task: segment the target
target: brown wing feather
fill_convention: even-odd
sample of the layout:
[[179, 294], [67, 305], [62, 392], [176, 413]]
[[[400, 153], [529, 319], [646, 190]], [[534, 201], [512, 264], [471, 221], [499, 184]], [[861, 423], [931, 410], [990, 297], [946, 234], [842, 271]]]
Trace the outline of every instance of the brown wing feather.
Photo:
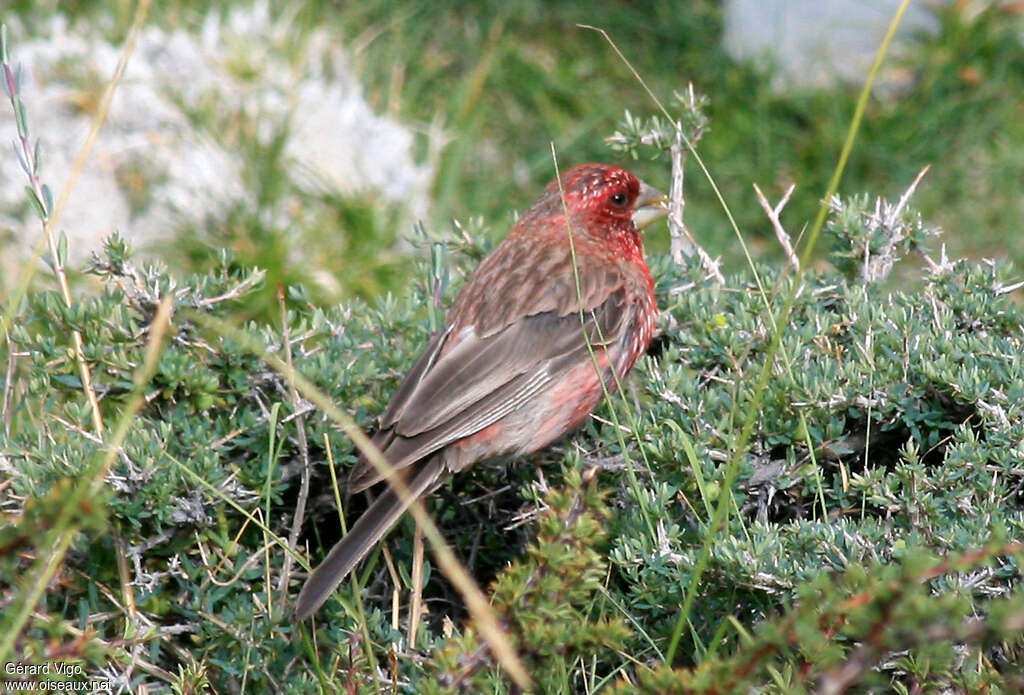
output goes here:
[[553, 311], [526, 317], [496, 333], [482, 339], [471, 333], [438, 360], [420, 382], [403, 410], [403, 417], [393, 426], [397, 435], [411, 437], [435, 428], [496, 390], [525, 374], [532, 374], [545, 367], [550, 360], [585, 349], [586, 340], [597, 347], [615, 339], [625, 299], [622, 291], [613, 295], [591, 315], [586, 316], [582, 327], [578, 313], [558, 317]]
[[[483, 261], [455, 300], [449, 313], [448, 323], [457, 331], [466, 326], [474, 326], [481, 337], [486, 337], [527, 316], [548, 312], [561, 316], [578, 313], [581, 299], [584, 311], [593, 310], [607, 299], [608, 294], [621, 288], [628, 282], [619, 263], [580, 254], [574, 256], [567, 244], [557, 245], [538, 244], [534, 239], [510, 233], [509, 237]], [[574, 261], [578, 270], [580, 290], [577, 294]]]
[[[445, 330], [433, 336], [427, 347], [407, 374], [392, 396], [387, 409], [381, 417], [380, 426], [382, 430], [391, 428], [399, 418], [411, 395], [430, 371], [444, 347], [451, 331], [450, 324]], [[374, 441], [378, 446], [382, 443]]]
[[[373, 440], [395, 468], [402, 468], [460, 438], [485, 428], [507, 413], [509, 405], [518, 406], [538, 393], [556, 374], [555, 368], [565, 356], [579, 357], [588, 339], [593, 346], [616, 339], [627, 322], [622, 319], [632, 309], [631, 300], [638, 293], [637, 282], [618, 262], [573, 252], [567, 244], [538, 244], [530, 236], [513, 232], [482, 262], [453, 303], [444, 332], [434, 337], [393, 396]], [[355, 493], [383, 479], [365, 459], [349, 476], [349, 490]], [[587, 316], [584, 327], [580, 326], [579, 311], [581, 303]]]
[[[444, 352], [408, 393], [400, 409], [401, 415], [388, 429], [379, 431], [375, 439], [392, 465], [402, 469], [452, 442], [480, 431], [526, 403], [558, 380], [564, 371], [588, 358], [587, 343], [597, 347], [619, 340], [632, 314], [623, 290], [619, 290], [593, 311], [587, 313], [582, 327], [578, 313], [559, 317], [552, 312], [527, 317], [484, 339], [469, 333], [453, 348]], [[359, 491], [383, 479], [373, 467], [365, 464], [354, 472], [349, 484], [352, 491]]]

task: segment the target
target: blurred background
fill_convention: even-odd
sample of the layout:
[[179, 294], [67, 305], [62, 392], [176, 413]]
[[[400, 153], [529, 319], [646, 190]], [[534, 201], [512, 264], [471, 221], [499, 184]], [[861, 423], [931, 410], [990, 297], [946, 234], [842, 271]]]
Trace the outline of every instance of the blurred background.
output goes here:
[[[236, 263], [268, 269], [267, 294], [278, 284], [304, 283], [319, 302], [403, 290], [409, 283], [409, 257], [416, 252], [414, 224], [443, 237], [457, 220], [487, 248], [553, 176], [552, 142], [562, 167], [594, 159], [628, 166], [648, 182], [668, 189], [667, 161], [631, 161], [605, 144], [627, 111], [644, 117], [657, 111], [649, 95], [601, 35], [577, 24], [603, 27], [662, 102], [691, 83], [710, 99], [710, 128], [697, 148], [756, 257], [775, 264], [781, 253], [751, 188], [756, 182], [773, 201], [793, 182], [798, 186], [782, 220], [795, 238], [812, 218], [838, 157], [857, 95], [897, 2], [713, 2], [624, 2], [584, 8], [581, 3], [510, 0], [478, 2], [359, 2], [240, 0], [211, 9], [206, 1], [170, 0], [154, 4], [96, 147], [61, 219], [77, 269], [111, 232], [120, 232], [148, 257], [165, 261], [177, 272], [201, 271], [215, 264], [218, 248], [232, 249]], [[924, 166], [933, 165], [911, 203], [941, 229], [950, 254], [1024, 261], [1024, 245], [1018, 240], [1024, 215], [1024, 2], [915, 2], [876, 87], [840, 190], [844, 196], [864, 192], [897, 199]], [[136, 3], [124, 1], [14, 0], [4, 11], [12, 62], [23, 66], [30, 129], [41, 144], [43, 180], [59, 192], [117, 61]], [[40, 234], [17, 159], [11, 152], [0, 160], [0, 284], [6, 294]], [[707, 179], [691, 157], [687, 160], [686, 217], [692, 232], [711, 254], [722, 256], [727, 274], [745, 268], [734, 233]], [[16, 133], [9, 105], [0, 110], [0, 128], [10, 142]], [[649, 250], [666, 251], [667, 233], [648, 235]]]

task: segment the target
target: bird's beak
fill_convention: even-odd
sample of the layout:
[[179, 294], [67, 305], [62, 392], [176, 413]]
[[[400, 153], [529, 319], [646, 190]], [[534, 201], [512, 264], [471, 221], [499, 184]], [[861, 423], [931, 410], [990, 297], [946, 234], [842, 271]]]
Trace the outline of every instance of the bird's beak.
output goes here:
[[638, 230], [642, 230], [654, 222], [668, 215], [668, 197], [658, 189], [641, 182], [640, 192], [635, 202], [635, 209], [632, 215], [632, 220]]

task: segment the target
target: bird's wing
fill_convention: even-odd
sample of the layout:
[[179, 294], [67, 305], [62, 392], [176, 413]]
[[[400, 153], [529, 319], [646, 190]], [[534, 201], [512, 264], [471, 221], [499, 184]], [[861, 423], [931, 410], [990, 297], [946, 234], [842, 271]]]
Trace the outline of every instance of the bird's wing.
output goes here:
[[[579, 314], [558, 316], [550, 312], [524, 318], [494, 335], [481, 339], [470, 333], [454, 348], [440, 359], [413, 394], [394, 430], [398, 435], [410, 437], [440, 428], [458, 415], [465, 414], [492, 394], [514, 382], [517, 387], [514, 392], [525, 390], [531, 395], [548, 383], [560, 371], [554, 368], [565, 357], [581, 358], [586, 356], [587, 342], [596, 348], [618, 340], [626, 313], [623, 292], [618, 292], [581, 321]], [[494, 422], [498, 418], [487, 418], [488, 422], [480, 422], [473, 432]], [[466, 417], [460, 417], [457, 421], [467, 423]]]
[[[522, 317], [490, 335], [480, 336], [473, 325], [450, 331], [435, 339], [396, 392], [375, 439], [393, 467], [404, 468], [452, 442], [476, 433], [517, 409], [555, 382], [565, 370], [589, 358], [587, 345], [599, 349], [620, 339], [632, 315], [625, 290], [621, 285], [599, 305], [584, 313], [582, 324], [579, 312], [561, 314], [549, 311]], [[349, 485], [352, 492], [364, 489], [382, 479], [376, 469], [364, 462], [350, 477]]]
[[[392, 430], [403, 436], [413, 436], [432, 428], [529, 369], [582, 343], [585, 332], [591, 344], [605, 343], [626, 304], [625, 281], [618, 265], [575, 255], [567, 246], [541, 246], [510, 237], [483, 261], [454, 302], [443, 334], [434, 338], [394, 394], [379, 424], [382, 432]], [[584, 326], [579, 316], [582, 305]]]

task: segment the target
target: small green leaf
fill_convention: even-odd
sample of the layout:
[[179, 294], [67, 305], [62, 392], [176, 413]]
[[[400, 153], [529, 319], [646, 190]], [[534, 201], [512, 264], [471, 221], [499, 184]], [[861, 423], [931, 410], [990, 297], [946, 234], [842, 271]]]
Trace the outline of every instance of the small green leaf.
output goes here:
[[13, 105], [15, 113], [18, 133], [20, 137], [28, 138], [28, 131], [27, 118], [24, 107], [24, 103], [19, 99], [15, 98]]
[[43, 200], [47, 217], [48, 219], [53, 209], [53, 199], [51, 190], [48, 185], [42, 184]]
[[[67, 263], [68, 242], [66, 233], [62, 230], [59, 235], [57, 251], [57, 259], [60, 267], [66, 267]], [[46, 190], [44, 189], [44, 194]]]
[[51, 376], [52, 380], [60, 384], [73, 389], [79, 389], [83, 386], [79, 376], [72, 374], [55, 374]]
[[27, 175], [31, 175], [31, 168], [25, 157], [25, 153], [16, 141], [13, 145], [13, 148], [19, 160], [22, 169]]
[[29, 186], [25, 186], [28, 193], [28, 197], [33, 204], [40, 219], [45, 220], [47, 217], [45, 206], [42, 200], [37, 195], [34, 189]]

